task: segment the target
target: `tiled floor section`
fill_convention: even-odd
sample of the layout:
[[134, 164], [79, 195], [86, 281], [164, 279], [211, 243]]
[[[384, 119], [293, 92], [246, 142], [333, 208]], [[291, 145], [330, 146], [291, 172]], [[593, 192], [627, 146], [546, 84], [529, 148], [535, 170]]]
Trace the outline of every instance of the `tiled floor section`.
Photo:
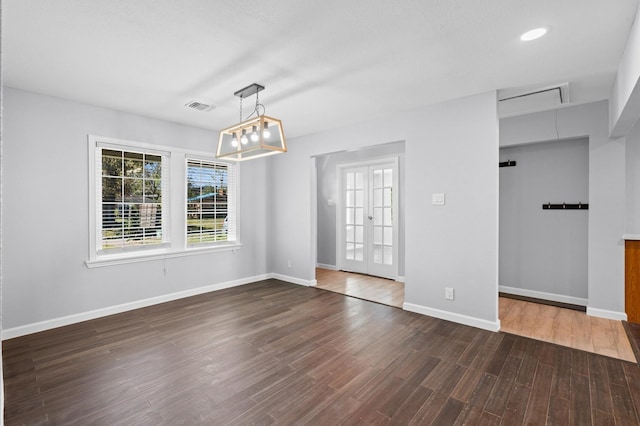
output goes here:
[[[637, 362], [621, 321], [610, 320], [587, 315], [583, 312], [500, 297], [499, 302], [499, 316], [501, 323], [501, 331], [548, 342], [633, 362]], [[401, 308], [404, 301], [404, 284], [390, 280], [364, 275], [318, 268], [316, 271], [317, 287], [323, 289]]]
[[499, 301], [499, 314], [502, 331], [574, 348], [629, 361], [636, 362], [634, 354], [621, 321], [611, 320], [587, 315], [583, 312], [501, 297]]
[[382, 278], [375, 277], [367, 275], [316, 268], [316, 272], [317, 288], [319, 288], [387, 305], [401, 308], [404, 301], [404, 283]]
[[5, 424], [10, 425], [270, 425], [640, 425], [640, 368], [637, 364], [502, 332], [495, 333], [325, 291], [274, 280], [264, 281], [212, 292], [4, 341]]

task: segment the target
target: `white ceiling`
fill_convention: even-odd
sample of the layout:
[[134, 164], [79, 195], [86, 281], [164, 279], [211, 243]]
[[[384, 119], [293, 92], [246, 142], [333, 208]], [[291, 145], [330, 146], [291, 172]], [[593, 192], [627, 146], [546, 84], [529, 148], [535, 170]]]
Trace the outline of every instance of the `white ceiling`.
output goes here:
[[[570, 82], [572, 104], [607, 99], [632, 24], [638, 0], [238, 0], [2, 0], [2, 62], [4, 85], [82, 102], [216, 130], [238, 122], [239, 100], [232, 93], [255, 81], [267, 87], [259, 96], [269, 115], [282, 119], [288, 138], [360, 121], [384, 118], [387, 114], [490, 90], [542, 86]], [[550, 28], [546, 37], [527, 43], [518, 40], [522, 32], [542, 25]], [[217, 106], [212, 112], [201, 112], [183, 107], [191, 99]], [[245, 101], [245, 115], [250, 111], [254, 96]]]

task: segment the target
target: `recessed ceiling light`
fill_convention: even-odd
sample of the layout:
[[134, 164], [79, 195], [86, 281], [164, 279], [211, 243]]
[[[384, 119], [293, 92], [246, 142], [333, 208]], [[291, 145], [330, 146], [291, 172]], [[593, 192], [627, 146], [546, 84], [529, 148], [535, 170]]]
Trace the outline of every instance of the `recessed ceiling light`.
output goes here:
[[546, 28], [537, 28], [526, 32], [525, 33], [521, 35], [520, 39], [523, 41], [529, 41], [537, 39], [541, 37], [546, 34], [547, 30]]

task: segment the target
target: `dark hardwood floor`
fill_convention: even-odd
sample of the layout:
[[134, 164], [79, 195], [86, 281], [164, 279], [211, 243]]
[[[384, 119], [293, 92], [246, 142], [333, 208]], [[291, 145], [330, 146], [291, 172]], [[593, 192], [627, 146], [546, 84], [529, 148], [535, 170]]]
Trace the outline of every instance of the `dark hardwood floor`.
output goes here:
[[5, 424], [151, 425], [238, 424], [486, 424], [637, 425], [640, 402], [640, 370], [635, 364], [505, 333], [493, 333], [317, 289], [267, 280], [5, 341], [3, 346], [5, 383]]

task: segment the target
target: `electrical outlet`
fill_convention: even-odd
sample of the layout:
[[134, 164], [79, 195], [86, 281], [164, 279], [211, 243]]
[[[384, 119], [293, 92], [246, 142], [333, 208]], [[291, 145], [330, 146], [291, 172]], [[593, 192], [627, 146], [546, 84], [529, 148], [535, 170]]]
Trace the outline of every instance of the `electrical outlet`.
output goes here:
[[454, 289], [452, 288], [445, 288], [445, 299], [448, 300], [454, 300]]
[[290, 258], [287, 262], [287, 264], [288, 268], [292, 268], [292, 261]]

